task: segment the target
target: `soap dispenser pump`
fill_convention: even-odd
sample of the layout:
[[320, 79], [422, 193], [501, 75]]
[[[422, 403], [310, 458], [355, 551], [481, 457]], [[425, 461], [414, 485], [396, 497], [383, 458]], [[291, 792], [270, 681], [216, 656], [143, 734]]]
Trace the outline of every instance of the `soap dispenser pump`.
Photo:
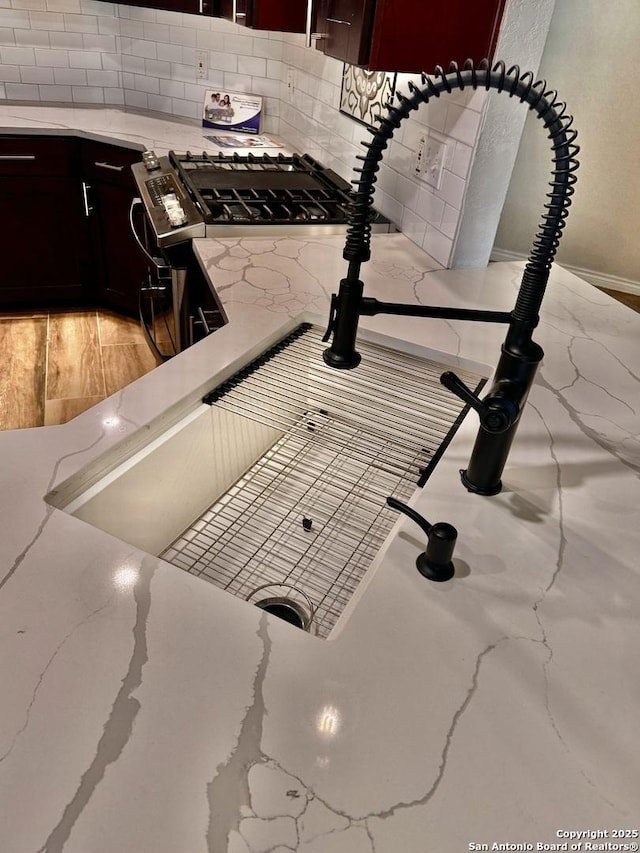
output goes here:
[[432, 581], [441, 582], [450, 580], [454, 574], [454, 567], [452, 559], [457, 537], [457, 529], [448, 523], [442, 521], [432, 525], [420, 514], [404, 503], [393, 497], [389, 496], [386, 500], [388, 506], [405, 514], [420, 526], [427, 536], [427, 548], [416, 558], [416, 566], [421, 575]]

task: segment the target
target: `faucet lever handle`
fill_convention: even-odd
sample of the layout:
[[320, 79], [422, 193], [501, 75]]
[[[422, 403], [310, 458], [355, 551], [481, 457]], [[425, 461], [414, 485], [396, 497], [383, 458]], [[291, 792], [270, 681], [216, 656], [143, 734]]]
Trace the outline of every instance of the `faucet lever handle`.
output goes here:
[[489, 433], [501, 433], [507, 430], [516, 420], [518, 413], [518, 407], [506, 397], [488, 396], [483, 402], [453, 371], [447, 371], [440, 376], [440, 383], [473, 409], [479, 414], [482, 427]]

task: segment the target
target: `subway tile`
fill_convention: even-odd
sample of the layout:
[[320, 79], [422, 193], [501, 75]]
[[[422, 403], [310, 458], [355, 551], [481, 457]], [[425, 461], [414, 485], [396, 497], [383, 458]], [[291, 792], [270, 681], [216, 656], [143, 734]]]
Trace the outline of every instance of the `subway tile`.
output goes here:
[[13, 28], [4, 27], [0, 27], [0, 45], [11, 45], [15, 44], [15, 37]]
[[188, 118], [197, 119], [201, 117], [201, 105], [194, 102], [175, 98], [172, 98], [172, 114]]
[[124, 105], [124, 96], [123, 91], [121, 87], [114, 88], [110, 87], [105, 87], [104, 90], [105, 103], [116, 105]]
[[168, 43], [157, 44], [157, 59], [164, 61], [182, 63], [182, 46]]
[[438, 196], [453, 207], [460, 211], [462, 204], [466, 184], [464, 180], [445, 169], [443, 172], [441, 186], [437, 192]]
[[167, 96], [160, 95], [148, 94], [147, 98], [148, 100], [148, 108], [154, 111], [167, 114], [171, 114], [172, 107], [171, 98]]
[[144, 74], [146, 70], [145, 60], [144, 57], [124, 55], [122, 58], [122, 67], [126, 72]]
[[129, 106], [144, 109], [148, 109], [148, 99], [146, 93], [128, 89], [125, 89], [124, 94], [124, 100], [126, 105]]
[[418, 194], [415, 206], [416, 213], [424, 220], [431, 225], [438, 228], [441, 223], [445, 208], [445, 203], [441, 198], [437, 197], [432, 189], [427, 186], [421, 185], [416, 181], [418, 188]]
[[6, 94], [5, 84], [4, 83], [0, 83], [0, 99], [4, 100], [7, 97]]
[[20, 66], [11, 66], [0, 62], [0, 82], [6, 83], [21, 82], [20, 70]]
[[144, 23], [143, 27], [144, 31], [144, 39], [151, 40], [157, 42], [167, 42], [169, 38], [170, 29], [168, 25], [164, 24], [150, 23]]
[[121, 22], [118, 18], [108, 17], [99, 15], [97, 18], [98, 24], [98, 32], [101, 34], [107, 35], [111, 34], [115, 36], [120, 35], [121, 30], [120, 26]]
[[104, 92], [101, 87], [79, 86], [74, 86], [72, 89], [72, 94], [74, 103], [104, 103]]
[[123, 57], [118, 53], [101, 53], [102, 61], [102, 66], [104, 70], [111, 71], [109, 70], [117, 71], [121, 71], [123, 66]]
[[35, 48], [36, 61], [36, 65], [48, 65], [54, 68], [69, 68], [69, 55], [66, 50], [47, 50], [44, 48]]
[[181, 81], [169, 79], [160, 79], [159, 83], [161, 96], [174, 97], [180, 99], [184, 99], [184, 88], [185, 84]]
[[267, 63], [265, 59], [248, 56], [239, 56], [237, 71], [240, 74], [244, 74], [254, 76], [265, 77], [267, 70]]
[[8, 9], [0, 8], [0, 27], [15, 28], [30, 28], [30, 20], [29, 13], [21, 11]]
[[195, 30], [184, 27], [170, 26], [169, 41], [173, 44], [179, 44], [189, 46], [196, 46], [197, 41]]
[[16, 45], [34, 47], [50, 47], [50, 34], [46, 31], [32, 29], [28, 30], [15, 29], [14, 32]]
[[50, 46], [54, 48], [69, 50], [82, 49], [84, 46], [83, 37], [83, 33], [77, 33], [57, 32], [49, 32]]
[[6, 96], [9, 99], [36, 101], [40, 100], [40, 97], [38, 85], [8, 82], [5, 84]]
[[155, 43], [140, 39], [133, 39], [131, 45], [131, 53], [136, 56], [156, 59], [156, 47]]
[[100, 53], [96, 52], [82, 51], [69, 51], [69, 64], [71, 68], [101, 69], [102, 65]]
[[80, 0], [80, 12], [87, 14], [92, 14], [106, 16], [113, 16], [117, 13], [116, 3], [103, 2], [103, 0]]
[[9, 6], [15, 9], [34, 10], [46, 10], [46, 0], [10, 0], [4, 5]]
[[87, 70], [87, 83], [89, 86], [100, 87], [117, 87], [120, 83], [120, 74], [118, 71], [96, 70]]
[[145, 22], [156, 22], [157, 18], [157, 14], [156, 10], [143, 7], [139, 7], [130, 7], [128, 11], [128, 18], [138, 20]]
[[283, 47], [282, 42], [270, 40], [271, 39], [254, 39], [252, 52], [254, 57], [262, 57], [268, 59], [282, 60], [283, 56]]
[[98, 17], [78, 14], [64, 14], [65, 26], [65, 30], [69, 32], [98, 33], [98, 27], [97, 18]]
[[20, 68], [21, 80], [22, 83], [54, 84], [54, 79], [53, 70], [50, 68], [43, 68], [35, 66], [31, 67], [24, 67]]
[[59, 31], [64, 30], [64, 17], [61, 13], [57, 13], [42, 11], [32, 11], [29, 16], [31, 28], [52, 31]]
[[54, 75], [55, 83], [59, 85], [80, 85], [86, 85], [87, 79], [85, 70], [80, 69], [58, 68], [54, 68]]
[[114, 35], [110, 35], [90, 33], [83, 33], [82, 36], [84, 48], [88, 50], [109, 52], [113, 53], [116, 49], [116, 40]]
[[474, 145], [480, 125], [481, 119], [480, 113], [474, 111], [456, 104], [452, 102], [449, 106], [444, 130], [446, 134], [469, 145]]
[[447, 167], [455, 174], [464, 179], [466, 179], [468, 175], [472, 157], [473, 148], [460, 142], [456, 141], [453, 145], [453, 152], [450, 157]]
[[51, 11], [57, 11], [67, 13], [81, 13], [81, 5], [80, 0], [47, 0], [47, 9]]
[[418, 245], [422, 244], [426, 234], [427, 223], [417, 214], [407, 207], [401, 208], [401, 218], [398, 223], [403, 233], [411, 240]]
[[435, 229], [430, 226], [427, 226], [425, 237], [422, 243], [422, 248], [438, 262], [444, 267], [448, 266], [453, 245], [453, 241]]
[[159, 84], [159, 80], [156, 78], [150, 77], [146, 75], [135, 75], [135, 89], [139, 91], [156, 94], [160, 93]]
[[458, 210], [447, 204], [446, 204], [440, 225], [440, 229], [445, 236], [453, 239], [455, 236], [460, 217], [460, 214]]
[[139, 39], [144, 37], [144, 24], [142, 21], [130, 20], [124, 19], [126, 20], [121, 20], [120, 29], [120, 34], [123, 36], [129, 37], [133, 39]]
[[45, 101], [73, 102], [72, 90], [70, 86], [46, 85], [39, 85], [40, 100]]
[[163, 77], [167, 78], [170, 77], [171, 70], [171, 66], [169, 62], [164, 62], [152, 59], [147, 59], [144, 61], [145, 67], [145, 73], [150, 76], [157, 77]]
[[3, 64], [22, 65], [32, 65], [36, 64], [35, 54], [33, 48], [12, 46], [4, 46], [0, 48], [0, 58]]
[[210, 63], [209, 65], [210, 71], [219, 71], [223, 72], [227, 71], [233, 73], [237, 72], [238, 68], [238, 58], [236, 54], [228, 53], [219, 53], [218, 52], [210, 54]]
[[121, 77], [122, 77], [122, 84], [125, 89], [135, 89], [135, 74], [123, 70]]
[[183, 26], [183, 17], [182, 13], [163, 10], [156, 10], [156, 17], [157, 23], [172, 26]]

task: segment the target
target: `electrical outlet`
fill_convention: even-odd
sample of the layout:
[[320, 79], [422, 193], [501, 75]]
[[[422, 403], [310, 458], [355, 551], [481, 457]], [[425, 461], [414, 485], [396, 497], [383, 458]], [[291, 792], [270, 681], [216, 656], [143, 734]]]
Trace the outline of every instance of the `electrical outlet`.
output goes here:
[[200, 79], [205, 79], [208, 75], [208, 55], [206, 51], [196, 51], [196, 77]]
[[422, 173], [424, 165], [424, 160], [427, 138], [423, 136], [419, 139], [417, 152], [416, 152], [414, 164], [414, 171], [416, 176], [420, 176]]
[[288, 67], [286, 73], [286, 98], [289, 103], [293, 103], [294, 99], [295, 81], [295, 68]]
[[421, 159], [421, 176], [423, 180], [435, 189], [440, 189], [443, 171], [447, 162], [448, 148], [445, 142], [430, 134], [427, 138], [423, 153]]

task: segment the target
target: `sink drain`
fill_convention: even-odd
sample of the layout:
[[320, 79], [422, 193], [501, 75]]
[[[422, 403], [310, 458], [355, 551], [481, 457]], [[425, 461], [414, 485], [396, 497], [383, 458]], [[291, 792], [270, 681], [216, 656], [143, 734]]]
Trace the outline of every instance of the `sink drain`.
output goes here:
[[313, 622], [314, 608], [310, 599], [301, 589], [285, 584], [269, 584], [258, 587], [245, 599], [258, 607], [290, 624], [307, 632], [311, 630]]

